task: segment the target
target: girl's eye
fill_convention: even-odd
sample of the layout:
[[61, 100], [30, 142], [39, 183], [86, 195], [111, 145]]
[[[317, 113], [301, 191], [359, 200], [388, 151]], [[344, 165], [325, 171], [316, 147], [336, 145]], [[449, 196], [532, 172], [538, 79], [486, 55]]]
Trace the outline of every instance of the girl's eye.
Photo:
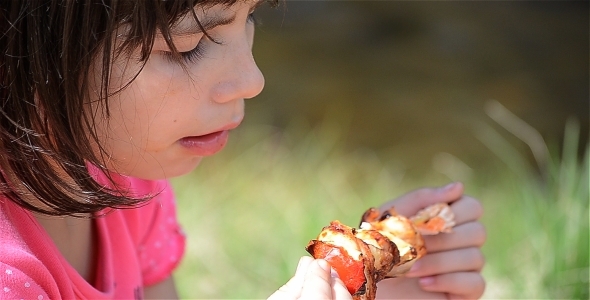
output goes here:
[[[208, 38], [204, 37], [198, 42], [198, 43], [195, 48], [192, 49], [188, 51], [183, 52], [179, 52], [180, 55], [183, 60], [187, 63], [193, 63], [197, 61], [203, 57], [204, 53], [204, 41]], [[173, 56], [172, 52], [167, 51], [163, 51], [162, 54], [167, 61], [172, 62], [176, 62]]]
[[248, 13], [247, 22], [250, 23], [251, 23], [255, 25], [258, 25], [258, 21], [256, 17], [255, 17], [253, 12], [249, 14]]
[[[188, 51], [183, 52], [179, 52], [182, 59], [187, 63], [193, 63], [199, 60], [203, 57], [204, 53], [204, 42], [208, 39], [205, 35], [199, 42], [196, 47]], [[175, 62], [172, 52], [167, 51], [163, 51], [162, 54], [167, 61], [171, 62]], [[247, 18], [247, 22], [256, 25], [258, 24], [258, 22], [254, 15], [253, 11], [252, 13], [248, 14]], [[220, 44], [220, 42], [214, 41], [213, 42]]]

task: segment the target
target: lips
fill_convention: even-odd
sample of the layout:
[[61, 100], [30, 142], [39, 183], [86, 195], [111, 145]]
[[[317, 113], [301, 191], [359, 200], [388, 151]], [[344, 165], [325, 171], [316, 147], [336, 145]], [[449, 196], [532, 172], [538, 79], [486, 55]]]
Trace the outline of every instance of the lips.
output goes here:
[[218, 152], [223, 149], [227, 142], [229, 133], [228, 130], [222, 130], [199, 136], [193, 136], [185, 137], [179, 140], [179, 144], [187, 150], [192, 154], [198, 156], [207, 156], [212, 155]]

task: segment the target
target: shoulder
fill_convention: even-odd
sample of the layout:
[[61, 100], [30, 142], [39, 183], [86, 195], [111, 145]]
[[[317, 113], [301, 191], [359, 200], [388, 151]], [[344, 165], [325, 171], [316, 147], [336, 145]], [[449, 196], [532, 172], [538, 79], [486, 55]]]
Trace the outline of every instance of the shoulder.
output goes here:
[[9, 245], [3, 244], [0, 253], [0, 298], [5, 299], [49, 299], [48, 294], [59, 295], [58, 289], [51, 274], [44, 264], [34, 255], [25, 248], [17, 245]]
[[170, 185], [167, 180], [148, 180], [112, 173], [107, 174], [93, 165], [89, 164], [88, 169], [90, 174], [98, 183], [110, 188], [116, 189], [129, 196], [136, 198], [144, 198], [147, 200], [133, 208], [107, 209], [104, 212], [105, 220], [109, 223], [116, 223], [125, 227], [137, 246], [153, 225], [154, 221], [159, 219], [162, 212], [175, 212], [176, 206], [174, 196]]
[[140, 241], [153, 230], [153, 227], [163, 222], [172, 223], [176, 223], [176, 204], [173, 192], [168, 181], [164, 180], [145, 180], [129, 178], [130, 191], [137, 197], [149, 197], [150, 199], [136, 208], [130, 209], [124, 209], [120, 210], [131, 233]]
[[136, 179], [130, 179], [130, 185], [138, 196], [154, 196], [149, 201], [137, 208], [118, 210], [123, 217], [136, 246], [144, 280], [144, 284], [148, 286], [160, 282], [169, 276], [179, 263], [184, 253], [186, 238], [177, 220], [175, 199], [169, 181], [147, 181]]
[[0, 194], [0, 262], [4, 262], [6, 259], [10, 259], [21, 253], [26, 253], [29, 248], [22, 233], [30, 230], [30, 222], [26, 221], [32, 217], [26, 211]]
[[5, 299], [21, 298], [32, 299], [48, 299], [48, 293], [53, 293], [56, 288], [53, 277], [43, 262], [41, 261], [30, 247], [30, 242], [25, 241], [24, 237], [19, 233], [23, 230], [31, 229], [21, 225], [29, 215], [5, 198], [0, 196], [0, 298]]
[[104, 221], [109, 227], [116, 226], [115, 234], [130, 238], [138, 251], [140, 259], [150, 262], [154, 260], [151, 254], [163, 255], [166, 251], [160, 251], [162, 246], [174, 247], [175, 257], [183, 251], [185, 238], [176, 217], [176, 202], [169, 180], [149, 180], [112, 173], [107, 175], [93, 165], [88, 165], [89, 172], [97, 182], [111, 188], [114, 183], [117, 189], [132, 197], [148, 199], [136, 207], [110, 210], [106, 212]]

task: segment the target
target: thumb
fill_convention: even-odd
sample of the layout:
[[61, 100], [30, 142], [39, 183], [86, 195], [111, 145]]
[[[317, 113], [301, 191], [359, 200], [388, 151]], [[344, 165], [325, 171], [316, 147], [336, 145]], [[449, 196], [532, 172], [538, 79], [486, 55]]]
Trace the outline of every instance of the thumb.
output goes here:
[[333, 299], [331, 269], [330, 265], [324, 260], [320, 259], [316, 259], [309, 265], [304, 281], [300, 299], [309, 300], [316, 299], [320, 300]]
[[392, 201], [386, 203], [381, 206], [382, 211], [387, 210], [394, 206], [398, 213], [405, 216], [411, 216], [417, 213], [419, 210], [436, 203], [449, 203], [460, 199], [464, 191], [464, 185], [460, 182], [454, 182], [442, 187], [434, 188], [421, 188], [408, 193]]
[[306, 274], [310, 264], [314, 261], [312, 257], [306, 256], [301, 257], [294, 275], [291, 279], [269, 297], [268, 300], [274, 300], [297, 299], [300, 297], [302, 286], [305, 279]]

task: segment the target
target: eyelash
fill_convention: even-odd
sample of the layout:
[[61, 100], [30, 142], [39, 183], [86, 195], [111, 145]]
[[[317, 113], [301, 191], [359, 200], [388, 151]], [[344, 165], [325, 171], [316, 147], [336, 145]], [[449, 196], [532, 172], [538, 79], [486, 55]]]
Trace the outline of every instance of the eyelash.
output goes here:
[[[199, 60], [203, 57], [204, 53], [204, 41], [208, 39], [205, 35], [198, 43], [195, 48], [188, 51], [182, 52], [178, 52], [183, 60], [188, 63], [193, 63]], [[247, 17], [247, 22], [256, 25], [258, 24], [258, 22], [254, 15], [254, 13], [250, 13]], [[171, 62], [175, 61], [171, 52], [166, 51], [162, 53], [166, 59]]]
[[255, 17], [254, 12], [252, 12], [248, 14], [247, 18], [247, 22], [251, 23], [255, 25], [258, 25], [259, 23], [257, 18]]

